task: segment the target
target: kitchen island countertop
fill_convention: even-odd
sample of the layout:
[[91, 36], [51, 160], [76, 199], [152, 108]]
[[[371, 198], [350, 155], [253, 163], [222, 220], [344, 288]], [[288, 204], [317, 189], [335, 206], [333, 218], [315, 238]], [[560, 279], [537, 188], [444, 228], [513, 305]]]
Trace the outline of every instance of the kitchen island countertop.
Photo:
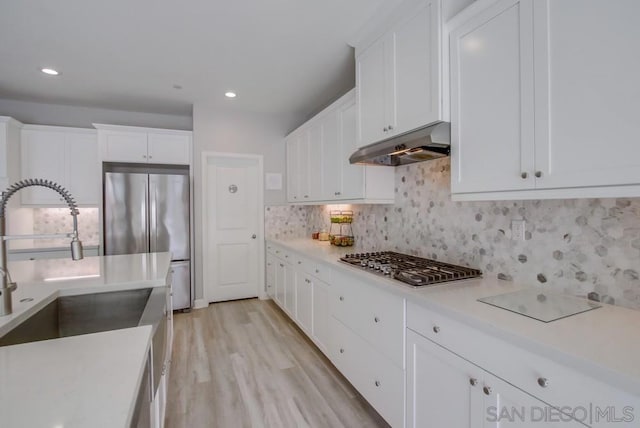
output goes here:
[[[152, 332], [152, 326], [136, 327], [10, 346], [0, 347], [0, 411], [3, 426], [78, 427], [128, 427], [132, 416], [136, 396], [147, 358]], [[152, 253], [111, 256], [87, 257], [79, 261], [60, 259], [10, 262], [8, 266], [12, 278], [19, 286], [13, 294], [13, 314], [0, 318], [0, 337], [58, 297], [62, 296], [166, 286], [170, 263], [170, 253]]]
[[3, 427], [49, 427], [53, 428], [90, 427], [129, 427], [138, 389], [142, 377], [152, 333], [152, 326], [138, 327], [17, 345], [0, 348], [0, 413]]

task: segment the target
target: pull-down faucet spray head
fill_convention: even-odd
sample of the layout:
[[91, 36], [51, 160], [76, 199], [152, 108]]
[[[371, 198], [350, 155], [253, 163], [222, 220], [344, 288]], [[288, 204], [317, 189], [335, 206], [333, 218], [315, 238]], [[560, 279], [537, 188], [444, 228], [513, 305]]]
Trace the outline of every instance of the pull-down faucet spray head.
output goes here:
[[[16, 284], [11, 281], [9, 273], [7, 269], [7, 250], [6, 243], [7, 239], [38, 238], [51, 237], [55, 236], [62, 237], [69, 237], [72, 239], [70, 245], [71, 255], [73, 260], [79, 260], [83, 259], [83, 249], [82, 244], [78, 237], [77, 216], [79, 212], [74, 199], [66, 189], [57, 183], [48, 180], [40, 179], [26, 179], [9, 186], [0, 196], [0, 273], [2, 274], [0, 280], [0, 316], [8, 315], [12, 313], [12, 305], [11, 292], [16, 290]], [[10, 197], [21, 189], [33, 186], [40, 186], [52, 189], [60, 194], [69, 207], [73, 220], [73, 231], [67, 234], [59, 235], [13, 236], [6, 236], [6, 211], [7, 203]]]

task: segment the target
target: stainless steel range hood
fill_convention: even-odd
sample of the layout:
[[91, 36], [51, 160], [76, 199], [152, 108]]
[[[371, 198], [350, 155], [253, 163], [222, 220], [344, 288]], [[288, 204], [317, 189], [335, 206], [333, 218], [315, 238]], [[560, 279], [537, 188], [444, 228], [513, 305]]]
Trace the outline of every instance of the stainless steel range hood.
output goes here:
[[390, 166], [395, 166], [430, 160], [448, 156], [450, 152], [450, 125], [447, 121], [434, 124], [387, 139], [361, 148], [352, 154], [349, 159], [351, 164], [366, 164]]

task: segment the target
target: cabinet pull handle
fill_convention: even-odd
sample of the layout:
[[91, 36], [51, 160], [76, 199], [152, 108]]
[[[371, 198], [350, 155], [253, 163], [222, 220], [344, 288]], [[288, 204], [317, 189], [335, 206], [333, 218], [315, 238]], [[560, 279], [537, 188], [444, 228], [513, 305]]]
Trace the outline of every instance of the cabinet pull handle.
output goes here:
[[300, 261], [297, 262], [298, 264], [299, 265], [303, 263]]
[[319, 273], [319, 270], [317, 269], [315, 269], [315, 273]]
[[375, 318], [374, 316], [374, 321], [375, 323], [379, 323], [380, 319], [376, 316]]
[[486, 386], [484, 386], [483, 389], [484, 394], [487, 395], [491, 395], [492, 391], [492, 389], [490, 387]]
[[385, 126], [383, 129], [383, 133], [384, 131], [386, 133], [388, 130], [387, 126], [386, 128]]
[[305, 278], [305, 282], [310, 284], [311, 282], [309, 279]]
[[470, 380], [469, 381], [471, 386], [476, 386], [478, 384], [478, 380], [475, 378], [470, 378]]
[[340, 296], [339, 299], [340, 301], [344, 301], [344, 297], [342, 296]]
[[542, 176], [542, 172], [540, 171], [536, 171], [535, 173], [535, 177], [540, 178]]
[[537, 381], [540, 387], [544, 388], [548, 387], [549, 383], [548, 379], [543, 377], [539, 377]]
[[380, 381], [379, 380], [375, 380], [374, 384], [375, 384], [376, 387], [380, 387], [381, 385]]
[[527, 179], [528, 177], [528, 173], [526, 172], [522, 172], [521, 174], [521, 178], [523, 179]]
[[284, 266], [281, 262], [279, 265], [280, 267], [284, 267]]
[[154, 157], [151, 155], [149, 155], [148, 158], [151, 159]]
[[389, 131], [394, 129], [395, 128], [391, 125], [389, 125], [388, 128]]
[[336, 196], [340, 196], [341, 194], [341, 192], [334, 192], [335, 197]]
[[145, 160], [147, 157], [146, 155], [142, 155], [142, 156]]
[[304, 195], [304, 198], [308, 198], [309, 196], [308, 195]]
[[438, 326], [434, 326], [433, 328], [433, 332], [437, 334], [438, 333], [440, 332], [440, 327]]
[[344, 353], [344, 348], [340, 348], [339, 352], [342, 354]]

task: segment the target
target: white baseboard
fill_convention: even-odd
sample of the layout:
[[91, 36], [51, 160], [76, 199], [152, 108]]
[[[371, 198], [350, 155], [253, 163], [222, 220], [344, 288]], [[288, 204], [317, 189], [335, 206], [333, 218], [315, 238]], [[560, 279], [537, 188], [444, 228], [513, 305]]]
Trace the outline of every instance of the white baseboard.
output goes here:
[[194, 302], [194, 309], [200, 309], [208, 307], [209, 303], [206, 300], [202, 299], [196, 299]]

